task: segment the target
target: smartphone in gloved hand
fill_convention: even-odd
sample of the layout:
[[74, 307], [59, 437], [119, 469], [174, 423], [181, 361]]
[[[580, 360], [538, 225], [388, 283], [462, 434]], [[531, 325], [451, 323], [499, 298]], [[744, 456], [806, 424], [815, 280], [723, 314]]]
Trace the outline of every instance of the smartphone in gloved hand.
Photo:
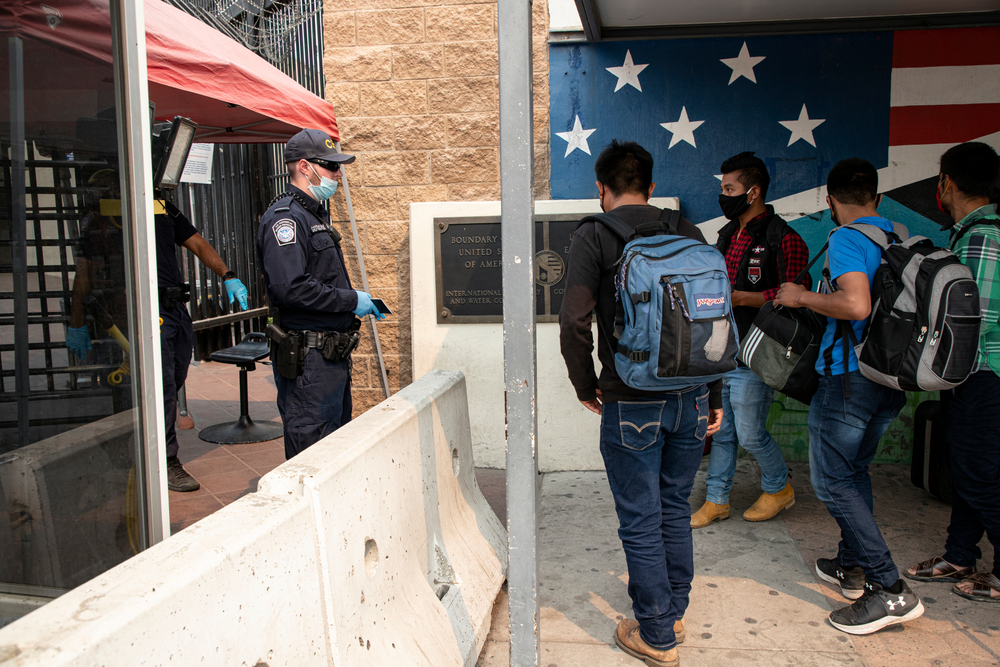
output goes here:
[[372, 303], [380, 313], [386, 315], [391, 314], [391, 311], [381, 298], [371, 298]]

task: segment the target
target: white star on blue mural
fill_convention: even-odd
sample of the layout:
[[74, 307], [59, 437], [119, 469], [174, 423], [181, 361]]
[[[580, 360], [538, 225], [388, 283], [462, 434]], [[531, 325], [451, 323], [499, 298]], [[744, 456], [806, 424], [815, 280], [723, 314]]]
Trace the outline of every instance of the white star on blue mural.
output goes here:
[[756, 84], [757, 82], [753, 68], [766, 58], [761, 56], [754, 57], [750, 56], [746, 42], [744, 42], [740, 51], [737, 57], [720, 59], [720, 61], [732, 69], [731, 77], [728, 83], [732, 85], [738, 78], [743, 77]]
[[580, 115], [576, 115], [572, 130], [568, 132], [556, 132], [555, 135], [568, 142], [564, 157], [568, 157], [574, 150], [578, 149], [590, 155], [591, 153], [587, 139], [592, 133], [596, 131], [596, 128], [587, 130], [583, 129], [579, 116]]
[[674, 122], [660, 123], [661, 126], [672, 133], [671, 141], [668, 147], [668, 150], [681, 141], [685, 141], [695, 148], [696, 146], [694, 132], [705, 121], [693, 121], [689, 119], [686, 107], [682, 108], [678, 121]]
[[617, 84], [614, 91], [615, 93], [626, 85], [630, 85], [640, 91], [642, 91], [638, 76], [639, 73], [649, 65], [647, 64], [635, 65], [629, 49], [627, 52], [623, 66], [617, 67], [608, 67], [607, 70], [618, 78]]
[[816, 147], [816, 145], [813, 135], [813, 130], [821, 124], [825, 122], [825, 119], [810, 119], [805, 103], [803, 104], [798, 119], [793, 121], [778, 121], [783, 126], [792, 132], [788, 142], [788, 147], [800, 139]]

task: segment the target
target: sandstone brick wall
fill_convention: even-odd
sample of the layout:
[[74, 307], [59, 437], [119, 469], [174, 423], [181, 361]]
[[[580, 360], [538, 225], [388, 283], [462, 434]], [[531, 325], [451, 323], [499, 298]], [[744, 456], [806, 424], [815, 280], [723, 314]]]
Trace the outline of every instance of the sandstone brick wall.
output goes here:
[[[324, 26], [326, 94], [337, 115], [344, 151], [359, 156], [347, 172], [371, 293], [385, 299], [394, 314], [377, 326], [392, 392], [412, 382], [409, 299], [408, 213], [410, 202], [499, 200], [499, 158], [497, 3], [467, 0], [328, 0], [324, 6]], [[547, 0], [535, 0], [533, 7], [533, 41], [536, 198], [547, 198], [549, 190]], [[355, 356], [354, 387], [354, 415], [359, 414], [385, 398], [369, 327]], [[344, 199], [338, 193], [332, 208], [333, 219], [338, 220], [355, 288], [361, 289], [360, 275]]]

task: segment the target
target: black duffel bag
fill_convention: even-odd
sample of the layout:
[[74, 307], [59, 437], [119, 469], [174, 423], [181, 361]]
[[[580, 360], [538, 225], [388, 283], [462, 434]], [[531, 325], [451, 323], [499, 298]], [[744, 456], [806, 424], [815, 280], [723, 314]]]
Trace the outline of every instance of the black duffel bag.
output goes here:
[[[740, 342], [740, 349], [737, 359], [752, 370], [766, 385], [808, 405], [817, 389], [819, 376], [815, 368], [825, 327], [825, 318], [806, 308], [789, 308], [775, 305], [772, 301], [767, 301], [757, 314], [746, 336]], [[826, 244], [793, 282], [799, 283], [807, 274], [812, 265], [826, 250]]]
[[808, 405], [817, 388], [819, 376], [815, 369], [824, 328], [821, 318], [811, 310], [789, 308], [775, 305], [769, 301], [759, 311], [746, 337], [742, 340], [738, 360], [753, 371], [765, 384]]

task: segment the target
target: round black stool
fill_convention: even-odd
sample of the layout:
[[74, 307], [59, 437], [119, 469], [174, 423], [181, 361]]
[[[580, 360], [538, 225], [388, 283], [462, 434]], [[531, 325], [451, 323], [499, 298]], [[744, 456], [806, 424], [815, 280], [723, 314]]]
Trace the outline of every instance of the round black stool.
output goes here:
[[245, 336], [242, 342], [235, 346], [214, 352], [210, 356], [213, 361], [237, 365], [240, 369], [240, 391], [241, 413], [238, 421], [214, 425], [201, 430], [199, 437], [204, 441], [222, 444], [247, 444], [267, 441], [282, 437], [283, 433], [283, 426], [281, 422], [271, 421], [256, 423], [248, 416], [248, 404], [247, 372], [255, 370], [255, 363], [269, 355], [269, 346], [265, 334], [258, 332], [251, 332]]

